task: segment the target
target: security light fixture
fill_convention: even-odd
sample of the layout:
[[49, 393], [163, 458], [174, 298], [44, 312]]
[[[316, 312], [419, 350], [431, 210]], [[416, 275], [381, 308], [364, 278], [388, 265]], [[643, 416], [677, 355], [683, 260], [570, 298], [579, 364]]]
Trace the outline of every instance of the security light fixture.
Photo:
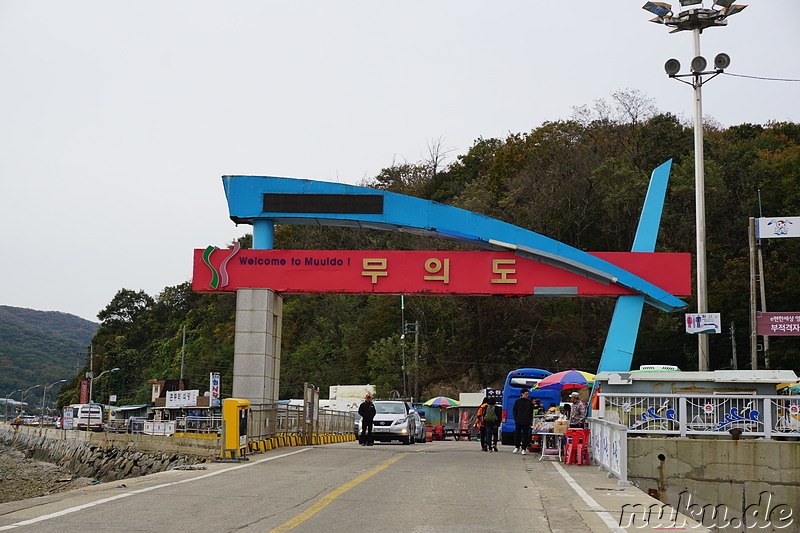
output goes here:
[[659, 19], [669, 17], [672, 13], [672, 6], [664, 2], [655, 2], [649, 1], [644, 4], [643, 9], [647, 10], [657, 16]]
[[686, 7], [687, 6], [701, 4], [703, 0], [680, 0], [680, 3], [682, 7]]
[[668, 75], [672, 77], [676, 75], [680, 70], [680, 62], [676, 59], [673, 58], [668, 60], [665, 64], [665, 70]]
[[730, 58], [728, 54], [724, 53], [720, 53], [715, 56], [714, 65], [717, 70], [722, 70], [726, 68], [730, 65]]
[[701, 56], [696, 56], [692, 61], [690, 67], [692, 71], [696, 73], [704, 71], [707, 65], [707, 62], [705, 58]]
[[734, 14], [736, 14], [740, 12], [745, 9], [748, 5], [735, 5], [735, 4], [728, 7], [727, 7], [723, 10], [722, 11], [725, 17], [728, 17]]

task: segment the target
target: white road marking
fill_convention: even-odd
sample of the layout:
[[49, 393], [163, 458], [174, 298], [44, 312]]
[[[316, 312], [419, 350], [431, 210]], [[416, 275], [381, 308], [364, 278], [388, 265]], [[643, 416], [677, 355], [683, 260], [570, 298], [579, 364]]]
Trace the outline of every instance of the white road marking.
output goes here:
[[597, 511], [599, 517], [602, 519], [612, 532], [617, 533], [625, 533], [625, 529], [621, 528], [613, 517], [600, 505], [573, 479], [559, 463], [552, 463], [556, 469], [572, 488], [592, 510]]
[[192, 478], [166, 483], [132, 491], [101, 499], [45, 515], [0, 527], [0, 531], [7, 531], [22, 526], [33, 524], [62, 516], [116, 500], [162, 488], [200, 480], [239, 469], [252, 466], [269, 461], [290, 456], [310, 450], [312, 448], [303, 448], [292, 452], [265, 458], [257, 461], [241, 464]]

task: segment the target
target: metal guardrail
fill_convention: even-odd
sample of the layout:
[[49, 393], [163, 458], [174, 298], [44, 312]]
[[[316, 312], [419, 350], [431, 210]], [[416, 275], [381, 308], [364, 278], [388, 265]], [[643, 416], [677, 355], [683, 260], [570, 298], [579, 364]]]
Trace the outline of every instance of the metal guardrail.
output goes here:
[[745, 436], [769, 439], [782, 436], [800, 437], [800, 396], [740, 394], [645, 394], [601, 393], [599, 409], [592, 412], [592, 417], [619, 424], [627, 428], [628, 433], [639, 434], [673, 435], [683, 437], [691, 435], [728, 435], [733, 432]]
[[[302, 434], [307, 426], [305, 417], [306, 413], [300, 406], [295, 406], [279, 404], [251, 404], [248, 425], [248, 440], [259, 440], [269, 438], [281, 434]], [[317, 412], [316, 428], [311, 431], [320, 434], [345, 434], [352, 433], [354, 429], [354, 414], [350, 412], [336, 411], [324, 409]]]
[[[280, 435], [301, 434], [310, 426], [305, 423], [305, 413], [302, 407], [279, 404], [251, 404], [248, 422], [248, 440], [257, 441]], [[218, 414], [210, 417], [203, 417], [191, 415], [176, 418], [169, 423], [174, 423], [174, 433], [185, 434], [221, 434], [223, 423], [222, 415]], [[335, 411], [324, 409], [318, 412], [316, 428], [311, 431], [320, 434], [351, 434], [354, 430], [354, 414], [350, 412]], [[123, 421], [112, 420], [105, 424], [104, 430], [111, 433], [146, 433], [144, 423], [151, 422], [143, 418], [131, 418]]]

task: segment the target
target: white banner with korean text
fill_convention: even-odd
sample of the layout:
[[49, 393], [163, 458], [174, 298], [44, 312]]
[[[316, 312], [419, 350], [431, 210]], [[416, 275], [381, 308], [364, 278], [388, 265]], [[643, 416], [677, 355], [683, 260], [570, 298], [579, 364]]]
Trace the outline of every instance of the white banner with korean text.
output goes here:
[[170, 408], [183, 407], [195, 407], [197, 404], [196, 400], [199, 394], [199, 390], [181, 390], [179, 391], [167, 391], [166, 396], [166, 407]]

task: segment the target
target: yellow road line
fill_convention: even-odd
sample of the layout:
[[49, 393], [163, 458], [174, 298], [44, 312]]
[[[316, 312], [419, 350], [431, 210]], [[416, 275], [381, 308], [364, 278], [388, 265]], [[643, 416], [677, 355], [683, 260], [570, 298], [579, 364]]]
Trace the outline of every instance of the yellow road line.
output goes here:
[[309, 518], [321, 510], [342, 494], [399, 460], [410, 454], [408, 453], [403, 453], [388, 460], [369, 471], [344, 484], [326, 495], [310, 508], [275, 529], [271, 530], [271, 533], [278, 533], [288, 531], [296, 527]]

